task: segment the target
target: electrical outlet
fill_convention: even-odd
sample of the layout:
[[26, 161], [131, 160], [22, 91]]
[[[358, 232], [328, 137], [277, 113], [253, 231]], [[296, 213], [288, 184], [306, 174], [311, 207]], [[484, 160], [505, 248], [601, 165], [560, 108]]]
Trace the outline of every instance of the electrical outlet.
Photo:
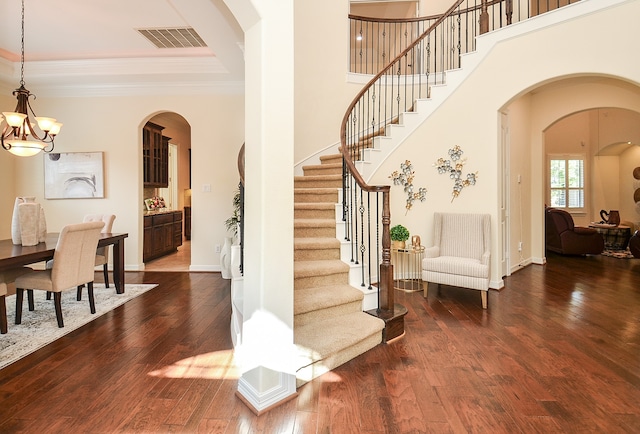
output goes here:
[[518, 244], [518, 251], [521, 252], [523, 248], [523, 243], [521, 240]]
[[216, 246], [215, 244], [215, 253], [221, 253], [221, 245], [217, 244]]

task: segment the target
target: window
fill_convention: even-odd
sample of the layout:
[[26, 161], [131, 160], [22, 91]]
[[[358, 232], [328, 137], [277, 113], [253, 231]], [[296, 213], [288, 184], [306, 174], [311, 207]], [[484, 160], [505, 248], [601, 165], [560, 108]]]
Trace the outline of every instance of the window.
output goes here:
[[550, 156], [549, 173], [550, 174], [549, 183], [550, 206], [558, 208], [562, 208], [568, 211], [584, 211], [585, 201], [584, 156], [580, 155], [574, 155], [568, 156]]

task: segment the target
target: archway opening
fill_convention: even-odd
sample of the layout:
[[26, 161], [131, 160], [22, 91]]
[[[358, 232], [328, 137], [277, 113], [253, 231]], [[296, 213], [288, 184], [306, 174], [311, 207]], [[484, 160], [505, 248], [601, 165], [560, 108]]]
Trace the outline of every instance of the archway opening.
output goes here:
[[143, 195], [145, 203], [142, 209], [144, 223], [143, 248], [143, 260], [146, 271], [188, 271], [191, 261], [191, 127], [185, 118], [175, 112], [164, 112], [153, 115], [143, 126]]

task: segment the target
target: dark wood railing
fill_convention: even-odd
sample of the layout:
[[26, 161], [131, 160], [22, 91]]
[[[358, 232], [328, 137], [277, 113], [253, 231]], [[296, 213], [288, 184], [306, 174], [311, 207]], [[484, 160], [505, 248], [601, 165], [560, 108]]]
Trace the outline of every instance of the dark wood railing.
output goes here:
[[239, 190], [240, 196], [239, 219], [239, 234], [240, 256], [240, 273], [243, 274], [244, 262], [244, 204], [245, 182], [245, 143], [243, 143], [239, 152], [237, 160], [238, 171], [240, 177]]
[[[389, 124], [397, 122], [401, 113], [412, 111], [415, 100], [429, 97], [430, 87], [445, 82], [445, 71], [459, 68], [462, 54], [475, 50], [476, 38], [479, 34], [511, 24], [513, 19], [520, 20], [578, 1], [574, 0], [457, 0], [443, 15], [409, 20], [376, 20], [351, 15], [351, 40], [356, 43], [351, 49], [351, 72], [367, 74], [375, 68], [380, 69], [357, 95], [347, 109], [342, 121], [340, 134], [343, 159], [343, 219], [345, 223], [345, 239], [350, 241], [352, 262], [360, 266], [361, 286], [373, 290], [377, 284], [379, 294], [378, 311], [388, 316], [394, 313], [393, 270], [391, 259], [389, 185], [369, 185], [357, 169], [356, 162], [362, 160], [366, 149], [371, 147], [375, 137], [382, 134]], [[393, 54], [391, 61], [382, 65]]]
[[[353, 15], [349, 15], [350, 25], [349, 49], [350, 55], [350, 72], [355, 73], [372, 75], [378, 72], [416, 40], [443, 15], [439, 14], [425, 17], [397, 19], [375, 18]], [[501, 28], [505, 26], [579, 1], [580, 0], [473, 0], [464, 2], [464, 6], [455, 13], [461, 33], [460, 49], [463, 54], [475, 50], [475, 36]], [[432, 47], [433, 54], [437, 53], [438, 47]], [[420, 73], [425, 71], [415, 70], [414, 73]]]

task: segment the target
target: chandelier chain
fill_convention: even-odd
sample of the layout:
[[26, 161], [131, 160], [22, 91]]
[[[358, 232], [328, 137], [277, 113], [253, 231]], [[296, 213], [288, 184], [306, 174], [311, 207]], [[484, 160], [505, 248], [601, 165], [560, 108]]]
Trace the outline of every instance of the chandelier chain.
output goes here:
[[24, 0], [22, 0], [21, 21], [21, 77], [20, 82], [21, 86], [24, 86], [25, 82], [24, 81], [24, 33], [25, 35], [24, 26]]
[[[0, 135], [0, 144], [2, 148], [18, 156], [25, 157], [35, 155], [41, 151], [48, 153], [52, 152], [54, 148], [54, 138], [59, 133], [62, 123], [58, 122], [54, 118], [46, 117], [37, 117], [29, 102], [30, 97], [36, 98], [25, 86], [24, 75], [25, 51], [25, 1], [21, 0], [21, 30], [20, 87], [14, 91], [13, 95], [17, 98], [17, 104], [14, 112], [3, 112], [4, 117], [0, 117], [0, 121], [6, 120], [6, 125]], [[36, 124], [43, 134], [38, 134], [34, 128]], [[35, 124], [29, 117], [30, 112], [35, 119]]]

